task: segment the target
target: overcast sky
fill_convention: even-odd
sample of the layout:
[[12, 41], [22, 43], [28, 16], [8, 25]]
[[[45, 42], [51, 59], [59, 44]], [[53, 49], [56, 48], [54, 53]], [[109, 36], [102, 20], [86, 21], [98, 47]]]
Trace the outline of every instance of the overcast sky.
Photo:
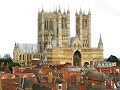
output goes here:
[[104, 57], [108, 58], [111, 54], [114, 55], [115, 55], [120, 58], [120, 12], [120, 0], [0, 0], [0, 53], [2, 56], [6, 53], [8, 53], [12, 55], [15, 42], [20, 43], [37, 43], [37, 19], [38, 11], [41, 11], [42, 5], [43, 5], [45, 11], [50, 11], [54, 10], [54, 7], [59, 7], [59, 5], [61, 6], [61, 10], [64, 11], [64, 9], [67, 10], [69, 6], [71, 17], [71, 25], [70, 23], [71, 36], [75, 36], [75, 12], [80, 10], [80, 7], [86, 14], [90, 8], [92, 15], [92, 24], [91, 28], [92, 38], [92, 47], [97, 47], [98, 42], [100, 34], [101, 33], [104, 46]]

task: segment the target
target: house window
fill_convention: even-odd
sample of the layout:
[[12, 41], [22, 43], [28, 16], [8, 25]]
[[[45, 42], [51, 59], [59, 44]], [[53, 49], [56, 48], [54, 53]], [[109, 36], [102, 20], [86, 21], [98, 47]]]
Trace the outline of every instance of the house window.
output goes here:
[[59, 89], [62, 89], [62, 86], [59, 86]]

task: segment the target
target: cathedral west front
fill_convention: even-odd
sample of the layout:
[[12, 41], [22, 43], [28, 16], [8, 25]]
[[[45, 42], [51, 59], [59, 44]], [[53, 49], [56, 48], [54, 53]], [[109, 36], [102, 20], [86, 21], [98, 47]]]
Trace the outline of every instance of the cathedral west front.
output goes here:
[[42, 11], [38, 12], [38, 34], [37, 38], [38, 40], [37, 44], [25, 44], [15, 43], [14, 49], [13, 52], [13, 57], [15, 61], [26, 66], [30, 66], [31, 62], [31, 60], [35, 58], [39, 58], [44, 63], [57, 65], [60, 64], [70, 63], [74, 66], [82, 66], [86, 63], [88, 63], [89, 64], [94, 62], [95, 61], [103, 60], [103, 45], [101, 36], [101, 34], [98, 42], [98, 46], [95, 48], [91, 47], [91, 13], [89, 10], [87, 14], [83, 12], [80, 10], [78, 14], [77, 11], [75, 15], [76, 19], [76, 33], [75, 37], [70, 37], [70, 13], [69, 9], [66, 11], [62, 12], [59, 6], [59, 9], [51, 12], [47, 12], [42, 9]]

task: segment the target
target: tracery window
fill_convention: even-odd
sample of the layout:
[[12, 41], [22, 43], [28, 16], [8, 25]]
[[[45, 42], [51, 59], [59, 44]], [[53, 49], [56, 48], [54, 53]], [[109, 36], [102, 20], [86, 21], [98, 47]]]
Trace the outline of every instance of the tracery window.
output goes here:
[[30, 60], [32, 60], [31, 55], [30, 56]]
[[48, 19], [45, 19], [44, 25], [44, 29], [47, 30], [48, 30], [48, 26], [49, 22], [48, 24]]
[[67, 18], [63, 17], [62, 18], [62, 23], [61, 23], [62, 25], [62, 29], [66, 29], [67, 27]]
[[87, 19], [83, 19], [82, 22], [82, 27], [83, 29], [87, 29]]
[[49, 24], [50, 30], [53, 30], [53, 22], [54, 21], [50, 20], [50, 26]]
[[27, 56], [27, 60], [29, 60], [29, 53]]
[[42, 30], [42, 24], [39, 20], [39, 24], [38, 27], [39, 31]]
[[23, 60], [25, 60], [25, 56], [23, 54]]

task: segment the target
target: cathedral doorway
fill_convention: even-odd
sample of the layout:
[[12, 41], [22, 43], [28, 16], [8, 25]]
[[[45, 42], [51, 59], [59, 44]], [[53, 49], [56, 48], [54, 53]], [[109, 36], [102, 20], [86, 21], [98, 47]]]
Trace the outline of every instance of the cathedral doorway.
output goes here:
[[73, 56], [73, 66], [81, 66], [81, 55], [79, 51], [76, 51]]

